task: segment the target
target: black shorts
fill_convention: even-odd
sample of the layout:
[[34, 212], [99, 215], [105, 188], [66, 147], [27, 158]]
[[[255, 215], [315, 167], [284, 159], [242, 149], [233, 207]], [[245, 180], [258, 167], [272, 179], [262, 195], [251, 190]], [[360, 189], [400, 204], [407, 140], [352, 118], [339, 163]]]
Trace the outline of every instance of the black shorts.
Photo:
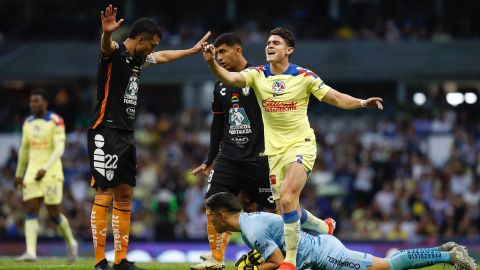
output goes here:
[[272, 209], [276, 208], [272, 195], [269, 179], [269, 169], [268, 160], [266, 157], [256, 161], [240, 161], [229, 159], [220, 153], [217, 157], [215, 165], [208, 178], [208, 186], [205, 198], [221, 192], [229, 192], [237, 195], [243, 190], [246, 194], [251, 202], [255, 202], [267, 208]]
[[132, 186], [136, 186], [136, 168], [137, 164], [134, 132], [102, 127], [94, 130], [90, 129], [87, 136], [88, 144], [88, 152], [92, 177], [91, 187], [113, 188], [123, 183]]

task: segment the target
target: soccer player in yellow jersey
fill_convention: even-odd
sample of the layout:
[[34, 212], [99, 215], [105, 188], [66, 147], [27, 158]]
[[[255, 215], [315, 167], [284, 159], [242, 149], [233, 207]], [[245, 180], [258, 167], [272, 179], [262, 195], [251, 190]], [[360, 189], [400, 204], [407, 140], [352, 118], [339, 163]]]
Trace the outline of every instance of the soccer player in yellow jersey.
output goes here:
[[65, 139], [65, 131], [63, 119], [59, 115], [47, 110], [48, 102], [48, 96], [44, 91], [36, 90], [30, 94], [30, 110], [32, 115], [25, 120], [22, 131], [22, 139], [14, 185], [18, 189], [22, 188], [24, 205], [26, 213], [25, 228], [26, 252], [15, 259], [19, 261], [36, 261], [36, 247], [38, 227], [38, 214], [42, 201], [47, 207], [49, 218], [58, 226], [58, 230], [65, 240], [67, 245], [68, 261], [72, 262], [76, 260], [78, 252], [78, 245], [72, 234], [67, 218], [61, 212], [60, 205], [62, 198], [64, 176], [62, 168], [61, 157], [64, 151]]
[[296, 261], [301, 221], [306, 220], [315, 222], [317, 218], [299, 206], [299, 196], [313, 167], [316, 154], [316, 145], [314, 133], [310, 127], [307, 115], [307, 109], [309, 98], [312, 94], [319, 100], [340, 108], [349, 110], [363, 108], [383, 109], [380, 98], [358, 99], [339, 92], [328, 86], [313, 72], [289, 62], [289, 58], [294, 51], [295, 40], [291, 32], [284, 28], [276, 28], [270, 32], [265, 50], [267, 65], [243, 70], [242, 72], [230, 72], [220, 66], [214, 59], [215, 49], [213, 45], [204, 45], [204, 59], [218, 79], [225, 84], [237, 87], [250, 87], [254, 89], [261, 109], [264, 124], [265, 142], [265, 153], [268, 157], [270, 170], [270, 181], [273, 191], [273, 197], [283, 216], [286, 251], [285, 259], [278, 269], [296, 269]]

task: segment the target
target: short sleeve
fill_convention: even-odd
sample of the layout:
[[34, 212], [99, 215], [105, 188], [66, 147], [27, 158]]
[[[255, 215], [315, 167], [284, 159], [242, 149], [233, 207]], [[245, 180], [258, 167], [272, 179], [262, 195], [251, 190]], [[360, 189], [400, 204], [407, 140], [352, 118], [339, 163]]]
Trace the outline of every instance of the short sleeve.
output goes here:
[[113, 41], [115, 49], [113, 53], [110, 56], [104, 57], [100, 51], [100, 61], [103, 63], [108, 63], [112, 62], [113, 56], [113, 55], [117, 53], [119, 49], [119, 44], [117, 42]]
[[318, 77], [312, 77], [312, 81], [310, 85], [310, 92], [320, 101], [322, 101], [327, 92], [331, 89], [331, 87], [325, 84], [323, 80]]
[[251, 218], [242, 218], [240, 225], [242, 229], [242, 237], [246, 245], [252, 249], [256, 249], [262, 254], [262, 258], [266, 261], [272, 254], [278, 246], [273, 239], [269, 234], [269, 227], [262, 223], [259, 223], [255, 218], [249, 217]]
[[260, 72], [257, 69], [253, 68], [247, 68], [240, 72], [240, 74], [244, 76], [246, 82], [246, 86], [255, 87], [252, 85], [254, 81], [254, 77]]

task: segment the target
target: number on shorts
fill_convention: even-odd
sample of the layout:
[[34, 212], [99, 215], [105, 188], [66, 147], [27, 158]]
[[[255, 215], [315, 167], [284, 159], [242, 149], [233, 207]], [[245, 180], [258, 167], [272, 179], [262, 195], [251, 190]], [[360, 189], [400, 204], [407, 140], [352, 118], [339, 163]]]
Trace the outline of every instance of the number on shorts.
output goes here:
[[105, 155], [105, 157], [106, 162], [105, 163], [105, 168], [108, 169], [115, 169], [117, 168], [118, 156], [116, 155], [111, 155], [109, 154]]
[[214, 172], [213, 168], [210, 172], [210, 174], [209, 174], [207, 182], [208, 184], [207, 183], [207, 188], [206, 192], [208, 192], [211, 186], [211, 182]]

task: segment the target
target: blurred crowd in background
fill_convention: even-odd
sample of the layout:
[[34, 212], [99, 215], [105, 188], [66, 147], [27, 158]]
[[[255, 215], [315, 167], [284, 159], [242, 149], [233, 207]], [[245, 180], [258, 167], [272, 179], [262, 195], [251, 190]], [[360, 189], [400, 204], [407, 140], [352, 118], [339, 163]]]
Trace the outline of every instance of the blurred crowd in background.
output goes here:
[[[312, 125], [317, 135], [318, 154], [314, 170], [302, 195], [302, 205], [318, 216], [335, 218], [337, 222], [336, 234], [343, 239], [380, 239], [418, 241], [428, 239], [466, 237], [480, 240], [480, 123], [478, 109], [468, 111], [433, 100], [422, 107], [395, 103], [395, 91], [384, 91], [380, 96], [391, 95], [383, 113], [317, 112], [310, 115]], [[226, 31], [234, 31], [240, 35], [245, 44], [263, 44], [269, 30], [280, 25], [293, 30], [298, 40], [379, 41], [383, 42], [418, 41], [448, 42], [452, 40], [475, 40], [480, 38], [480, 1], [448, 0], [403, 0], [253, 1], [249, 0], [163, 1], [143, 1], [125, 0], [112, 3], [119, 7], [119, 17], [127, 19], [122, 28], [115, 32], [114, 41], [125, 37], [131, 24], [141, 16], [154, 18], [161, 25], [164, 35], [163, 44], [175, 45], [200, 38], [209, 29], [217, 35]], [[196, 108], [183, 108], [180, 86], [150, 86], [151, 91], [142, 92], [137, 112], [138, 178], [132, 213], [131, 238], [162, 241], [206, 239], [206, 225], [203, 202], [206, 185], [206, 177], [190, 175], [190, 171], [205, 159], [208, 149], [211, 116], [209, 111]], [[30, 41], [74, 41], [97, 42], [100, 34], [100, 11], [106, 7], [106, 1], [42, 0], [0, 0], [0, 41], [7, 45], [0, 48], [0, 56], [31, 45]], [[90, 242], [90, 216], [93, 192], [89, 185], [91, 176], [87, 154], [86, 135], [95, 102], [94, 86], [83, 77], [72, 83], [75, 87], [55, 88], [49, 107], [64, 117], [68, 134], [63, 161], [65, 177], [63, 208], [76, 235]], [[15, 191], [12, 184], [16, 167], [18, 149], [2, 149], [9, 157], [0, 167], [0, 238], [22, 241], [24, 216], [20, 191]], [[0, 135], [20, 134], [23, 121], [28, 115], [28, 91], [36, 88], [30, 82], [14, 81], [5, 82], [0, 104]], [[41, 216], [40, 236], [56, 235], [55, 228], [44, 212]], [[432, 148], [444, 149], [448, 155], [439, 163]], [[440, 139], [433, 145], [433, 138]], [[9, 61], [4, 56], [0, 61]]]
[[[381, 1], [377, 0], [279, 1], [226, 0], [190, 1], [186, 0], [172, 1], [144, 1], [139, 3], [132, 0], [111, 3], [119, 7], [119, 18], [126, 18], [124, 26], [115, 33], [115, 37], [124, 36], [128, 33], [128, 27], [139, 17], [150, 17], [158, 21], [164, 31], [164, 44], [175, 44], [200, 38], [206, 31], [211, 30], [216, 34], [228, 31], [236, 31], [245, 43], [265, 43], [265, 32], [278, 26], [283, 26], [292, 29], [299, 40], [369, 40], [394, 42], [403, 40], [412, 41], [432, 40], [442, 42], [447, 42], [453, 39], [479, 39], [480, 33], [479, 2], [462, 0], [428, 0], [424, 1], [406, 0]], [[33, 1], [17, 1], [8, 0], [0, 2], [0, 40], [98, 40], [100, 28], [99, 12], [110, 2], [98, 1], [65, 1], [60, 4], [55, 0]]]
[[[418, 241], [428, 239], [464, 237], [480, 237], [480, 123], [474, 114], [450, 107], [443, 109], [402, 110], [397, 108], [394, 118], [382, 113], [362, 114], [348, 112], [309, 116], [317, 136], [318, 154], [314, 169], [302, 195], [302, 205], [320, 217], [334, 217], [337, 221], [337, 235], [343, 239], [381, 239]], [[207, 177], [190, 175], [191, 169], [201, 164], [207, 154], [211, 119], [210, 112], [192, 109], [158, 113], [144, 109], [137, 116], [138, 178], [132, 214], [132, 237], [160, 241], [206, 239], [206, 226], [203, 202]], [[90, 215], [93, 192], [90, 187], [90, 172], [87, 154], [86, 135], [91, 107], [77, 104], [73, 108], [79, 108], [71, 118], [66, 114], [66, 124], [69, 130], [63, 162], [65, 175], [64, 199], [62, 205], [76, 234], [88, 241], [90, 234]], [[20, 239], [23, 229], [24, 213], [21, 209], [21, 193], [13, 189], [12, 183], [16, 166], [17, 149], [10, 149], [9, 159], [0, 168], [0, 237]], [[433, 149], [428, 140], [437, 136], [451, 139], [451, 147], [437, 144], [432, 147], [447, 147], [448, 155], [444, 163], [438, 164], [429, 153]], [[44, 213], [41, 217], [41, 236], [55, 236], [55, 228]], [[22, 110], [6, 109], [12, 113], [1, 112], [5, 119], [23, 119], [28, 111], [24, 98]], [[16, 129], [11, 129], [11, 124], [0, 121], [0, 132], [19, 131], [22, 122], [15, 124]], [[50, 107], [55, 111], [63, 111], [55, 96]]]

